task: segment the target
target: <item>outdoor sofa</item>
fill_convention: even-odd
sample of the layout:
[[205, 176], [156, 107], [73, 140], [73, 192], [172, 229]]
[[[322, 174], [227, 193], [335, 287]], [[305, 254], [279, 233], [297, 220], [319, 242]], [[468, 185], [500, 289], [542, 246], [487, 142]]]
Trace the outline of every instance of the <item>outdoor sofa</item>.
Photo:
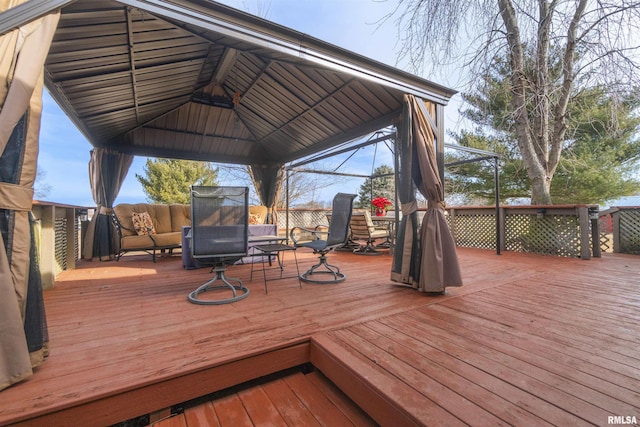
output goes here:
[[113, 214], [114, 223], [118, 231], [119, 245], [117, 259], [127, 252], [134, 251], [145, 251], [152, 254], [154, 263], [156, 260], [156, 251], [172, 253], [173, 249], [181, 247], [182, 226], [191, 226], [190, 213], [190, 206], [186, 204], [151, 204], [145, 203], [131, 204], [123, 203], [114, 207]]
[[[172, 253], [174, 249], [181, 248], [183, 244], [183, 227], [191, 227], [191, 212], [189, 204], [158, 204], [142, 203], [134, 204], [122, 203], [113, 208], [113, 218], [118, 234], [118, 241], [119, 245], [116, 260], [129, 251], [145, 251], [152, 254], [154, 263], [156, 260], [156, 251]], [[257, 206], [249, 206], [249, 223], [253, 225], [262, 225], [266, 219], [267, 210], [265, 206], [255, 205]], [[264, 230], [259, 230], [264, 234]]]

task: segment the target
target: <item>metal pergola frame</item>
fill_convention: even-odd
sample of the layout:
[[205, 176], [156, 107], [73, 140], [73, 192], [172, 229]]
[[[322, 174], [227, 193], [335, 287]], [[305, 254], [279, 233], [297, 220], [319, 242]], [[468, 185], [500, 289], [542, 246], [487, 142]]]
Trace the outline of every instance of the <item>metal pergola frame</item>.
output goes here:
[[496, 254], [501, 255], [500, 228], [500, 213], [499, 182], [498, 160], [499, 156], [497, 153], [484, 150], [444, 143], [444, 147], [481, 155], [481, 157], [458, 161], [445, 164], [445, 166], [453, 166], [487, 160], [493, 160], [494, 174], [495, 213], [496, 246]]
[[[289, 207], [290, 203], [289, 196], [289, 178], [292, 171], [297, 172], [341, 176], [369, 179], [395, 175], [396, 174], [369, 175], [348, 173], [311, 169], [304, 169], [300, 167], [314, 162], [353, 151], [353, 155], [358, 150], [365, 147], [389, 140], [393, 138], [395, 146], [396, 131], [394, 131], [368, 140], [361, 143], [334, 151], [326, 152], [310, 158], [291, 164], [286, 167], [286, 222], [285, 226], [288, 231], [289, 227]], [[382, 132], [377, 130], [373, 135]], [[397, 201], [397, 192], [394, 198]], [[397, 214], [397, 202], [395, 204]], [[395, 150], [393, 150], [394, 157], [395, 159]]]
[[[355, 174], [311, 169], [304, 169], [299, 167], [324, 159], [332, 157], [336, 155], [358, 150], [365, 147], [392, 139], [394, 140], [394, 147], [397, 134], [395, 131], [352, 146], [341, 149], [334, 152], [324, 153], [317, 156], [294, 163], [286, 167], [286, 229], [289, 230], [289, 178], [292, 171], [298, 172], [353, 177], [374, 180], [372, 179], [388, 176], [392, 176], [392, 174], [373, 175]], [[501, 255], [500, 234], [500, 208], [499, 175], [498, 162], [499, 154], [494, 152], [468, 147], [445, 143], [442, 148], [447, 148], [474, 154], [480, 155], [480, 157], [448, 163], [444, 164], [444, 167], [454, 166], [469, 163], [488, 160], [492, 160], [494, 169], [495, 216], [496, 244], [496, 254]], [[396, 227], [399, 217], [397, 198], [397, 191], [395, 191], [394, 198], [394, 204]], [[397, 154], [395, 149], [393, 149], [394, 159], [394, 167], [397, 171]], [[444, 176], [440, 176], [443, 183], [444, 181]]]

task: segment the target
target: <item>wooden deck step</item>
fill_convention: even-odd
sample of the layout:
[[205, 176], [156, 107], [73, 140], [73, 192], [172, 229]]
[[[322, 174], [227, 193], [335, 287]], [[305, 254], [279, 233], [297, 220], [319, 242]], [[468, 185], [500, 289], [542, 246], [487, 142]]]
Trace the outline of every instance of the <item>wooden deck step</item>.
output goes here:
[[424, 399], [404, 384], [391, 376], [383, 369], [377, 366], [374, 360], [367, 360], [356, 350], [338, 341], [328, 334], [316, 334], [313, 339], [311, 345], [311, 360], [314, 365], [325, 374], [345, 393], [350, 397], [380, 425], [420, 426], [422, 422], [413, 414], [412, 406], [425, 405]]
[[376, 426], [375, 422], [321, 373], [317, 371], [306, 373], [298, 371], [257, 384], [243, 385], [217, 393], [209, 399], [200, 399], [198, 404], [192, 406], [188, 405], [184, 410], [167, 418], [150, 424], [154, 427], [183, 427], [206, 426], [232, 427], [257, 426]]
[[640, 329], [637, 315], [638, 299], [630, 290], [637, 286], [637, 278], [618, 282], [614, 293], [576, 273], [560, 281], [545, 273], [538, 275], [536, 288], [518, 281], [466, 295], [349, 326], [313, 335], [310, 348], [310, 361], [381, 425], [537, 425], [606, 425], [617, 414], [634, 423], [640, 410], [640, 381], [637, 346]]

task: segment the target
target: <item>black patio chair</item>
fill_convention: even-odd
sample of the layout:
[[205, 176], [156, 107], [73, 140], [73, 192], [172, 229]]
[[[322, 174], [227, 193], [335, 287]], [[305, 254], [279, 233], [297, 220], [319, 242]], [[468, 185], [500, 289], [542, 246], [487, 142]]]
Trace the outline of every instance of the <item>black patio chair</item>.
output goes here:
[[[249, 294], [249, 290], [245, 287], [240, 279], [226, 277], [225, 272], [227, 267], [248, 254], [248, 187], [227, 187], [193, 186], [191, 190], [191, 249], [193, 258], [201, 264], [210, 265], [215, 273], [215, 277], [199, 287], [188, 295], [188, 300], [194, 304], [215, 305], [234, 302], [246, 298]], [[201, 292], [220, 291], [228, 290], [232, 292], [230, 297], [200, 299]], [[220, 283], [214, 284], [218, 279]]]
[[[312, 267], [300, 276], [301, 280], [312, 283], [321, 284], [325, 284], [338, 283], [344, 281], [346, 277], [337, 266], [328, 263], [326, 255], [332, 250], [345, 244], [349, 235], [349, 227], [352, 211], [353, 201], [357, 195], [353, 194], [337, 193], [333, 200], [331, 217], [328, 229], [319, 226], [313, 229], [298, 227], [294, 227], [290, 232], [290, 236], [296, 248], [301, 247], [311, 248], [315, 254], [320, 254], [319, 262]], [[313, 240], [307, 241], [301, 241], [298, 234], [311, 234]], [[318, 278], [310, 277], [319, 274], [330, 275], [331, 278], [324, 280]]]

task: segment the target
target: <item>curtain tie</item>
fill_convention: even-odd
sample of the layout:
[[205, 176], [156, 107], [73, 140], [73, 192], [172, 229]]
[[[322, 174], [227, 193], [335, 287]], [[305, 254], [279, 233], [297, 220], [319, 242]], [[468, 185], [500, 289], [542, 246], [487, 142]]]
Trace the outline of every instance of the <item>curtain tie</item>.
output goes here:
[[444, 200], [439, 201], [433, 200], [428, 200], [428, 207], [429, 209], [433, 208], [444, 211], [446, 208], [446, 204]]
[[99, 214], [104, 215], [112, 215], [113, 211], [113, 208], [103, 207], [105, 206], [100, 206], [99, 209]]
[[418, 201], [414, 200], [413, 201], [401, 204], [401, 211], [404, 217], [410, 215], [418, 210], [417, 202]]
[[0, 182], [0, 209], [4, 209], [16, 211], [24, 211], [26, 212], [31, 211], [34, 192], [33, 188], [5, 182]]

